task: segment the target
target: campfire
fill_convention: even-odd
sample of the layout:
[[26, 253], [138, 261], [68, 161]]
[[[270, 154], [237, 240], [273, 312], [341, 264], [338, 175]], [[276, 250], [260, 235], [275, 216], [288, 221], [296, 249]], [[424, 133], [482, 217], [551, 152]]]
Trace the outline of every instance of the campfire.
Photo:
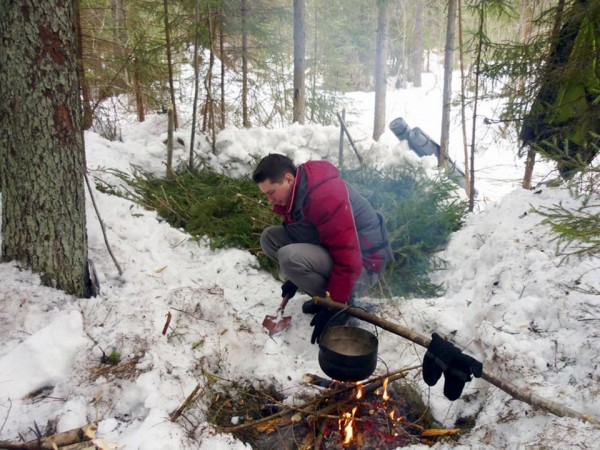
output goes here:
[[375, 377], [360, 383], [341, 382], [310, 374], [304, 376], [304, 383], [319, 388], [319, 395], [307, 398], [302, 404], [292, 406], [273, 396], [273, 390], [263, 396], [258, 389], [252, 388], [252, 394], [235, 399], [227, 395], [217, 395], [211, 407], [214, 414], [213, 421], [220, 431], [229, 432], [241, 440], [258, 449], [393, 449], [418, 443], [432, 444], [442, 437], [457, 434], [459, 430], [446, 430], [433, 428], [433, 419], [416, 391], [403, 379], [409, 371], [404, 370], [384, 376]]

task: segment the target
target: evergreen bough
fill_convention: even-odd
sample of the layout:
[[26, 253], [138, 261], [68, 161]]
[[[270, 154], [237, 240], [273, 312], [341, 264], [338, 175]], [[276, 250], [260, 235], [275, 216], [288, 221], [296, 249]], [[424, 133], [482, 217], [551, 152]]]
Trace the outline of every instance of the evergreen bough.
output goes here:
[[[466, 202], [456, 198], [456, 185], [446, 178], [430, 179], [418, 167], [403, 167], [384, 174], [369, 168], [343, 172], [343, 177], [354, 186], [385, 216], [391, 244], [396, 260], [388, 266], [382, 282], [387, 294], [398, 296], [433, 296], [441, 294], [441, 287], [430, 282], [429, 271], [442, 267], [443, 263], [435, 253], [444, 247], [450, 234], [460, 228], [467, 210]], [[181, 170], [169, 178], [159, 178], [139, 170], [132, 177], [122, 172], [113, 172], [127, 183], [130, 189], [114, 192], [153, 210], [173, 226], [182, 229], [197, 238], [207, 238], [211, 248], [239, 248], [248, 250], [257, 257], [262, 268], [276, 274], [276, 267], [262, 252], [260, 246], [260, 234], [265, 227], [281, 223], [281, 217], [274, 214], [255, 184], [249, 177], [234, 178], [206, 169], [195, 171]]]
[[430, 178], [417, 166], [403, 166], [382, 174], [372, 169], [362, 169], [345, 173], [344, 177], [360, 191], [376, 209], [384, 214], [395, 259], [388, 267], [384, 277], [387, 290], [393, 295], [411, 297], [430, 297], [442, 294], [441, 286], [432, 284], [429, 279], [429, 272], [444, 267], [444, 262], [435, 253], [444, 248], [451, 233], [457, 230], [462, 226], [468, 207], [466, 200], [459, 199], [456, 194], [457, 185], [445, 176]]

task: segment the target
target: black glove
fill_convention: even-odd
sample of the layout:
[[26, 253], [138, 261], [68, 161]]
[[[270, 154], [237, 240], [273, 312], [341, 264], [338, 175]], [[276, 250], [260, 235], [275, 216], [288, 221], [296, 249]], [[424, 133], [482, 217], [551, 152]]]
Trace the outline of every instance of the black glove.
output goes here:
[[320, 311], [315, 314], [310, 323], [310, 325], [314, 327], [311, 338], [311, 343], [313, 344], [320, 341], [320, 337], [324, 330], [326, 325], [335, 314], [335, 311], [328, 308], [323, 307]]
[[456, 356], [460, 354], [460, 350], [456, 348], [453, 344], [440, 337], [437, 333], [433, 333], [431, 342], [425, 355], [423, 362], [423, 369], [422, 373], [424, 381], [430, 386], [434, 386], [440, 378], [442, 373], [446, 371], [451, 360]]
[[423, 362], [423, 377], [425, 382], [430, 386], [436, 385], [443, 371], [445, 380], [444, 387], [444, 395], [450, 400], [455, 400], [459, 398], [464, 388], [465, 383], [471, 380], [471, 375], [477, 377], [481, 377], [483, 368], [482, 363], [468, 355], [464, 354], [451, 343], [442, 338], [438, 334], [433, 333], [431, 342], [425, 355]]
[[445, 382], [443, 391], [445, 396], [450, 400], [455, 400], [459, 398], [462, 392], [466, 382], [471, 381], [471, 375], [472, 375], [478, 378], [482, 376], [482, 363], [471, 357], [461, 353], [450, 361], [448, 369], [444, 371]]
[[289, 280], [286, 280], [281, 287], [282, 293], [282, 297], [286, 297], [287, 295], [288, 300], [292, 298], [296, 293], [298, 288], [297, 287], [294, 283]]

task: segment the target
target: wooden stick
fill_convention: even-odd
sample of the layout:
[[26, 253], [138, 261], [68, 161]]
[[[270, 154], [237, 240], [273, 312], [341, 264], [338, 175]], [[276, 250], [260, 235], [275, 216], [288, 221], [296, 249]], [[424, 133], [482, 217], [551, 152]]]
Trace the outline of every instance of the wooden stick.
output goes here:
[[[579, 419], [595, 424], [600, 424], [600, 419], [588, 414], [583, 414], [572, 409], [519, 388], [512, 383], [487, 371], [484, 366], [481, 379], [482, 378], [510, 395], [514, 398], [541, 409], [560, 417], [571, 417]], [[337, 310], [344, 310], [349, 314], [407, 339], [426, 348], [430, 345], [431, 339], [368, 312], [362, 309], [333, 301], [329, 298], [317, 297], [313, 297], [313, 302], [318, 305]]]
[[459, 429], [461, 428], [456, 428], [454, 429], [427, 429], [420, 432], [421, 436], [430, 437], [450, 436], [459, 434], [465, 430]]
[[349, 142], [355, 153], [361, 165], [363, 164], [363, 159], [356, 147], [351, 136], [343, 118], [342, 117], [339, 112], [336, 112], [337, 116], [341, 126], [348, 138]]
[[170, 419], [171, 422], [175, 422], [181, 415], [186, 408], [190, 405], [195, 398], [197, 394], [200, 389], [200, 385], [199, 382], [196, 386], [179, 408], [171, 414]]
[[107, 238], [106, 229], [104, 222], [101, 218], [99, 210], [96, 203], [87, 173], [84, 170], [84, 176], [85, 182], [89, 192], [91, 201], [97, 216], [101, 229], [106, 247], [117, 269], [120, 276], [122, 276], [123, 272], [120, 266], [113, 253], [110, 245]]
[[172, 318], [172, 315], [170, 311], [168, 311], [166, 315], [166, 321], [162, 331], [163, 336], [164, 334], [165, 336], [167, 332]]

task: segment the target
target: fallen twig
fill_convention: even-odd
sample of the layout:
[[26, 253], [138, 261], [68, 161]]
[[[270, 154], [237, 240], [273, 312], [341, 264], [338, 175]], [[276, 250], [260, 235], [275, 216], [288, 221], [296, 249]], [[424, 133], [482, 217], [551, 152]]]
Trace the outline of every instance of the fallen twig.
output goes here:
[[95, 200], [88, 177], [86, 172], [84, 170], [84, 177], [93, 206], [100, 224], [105, 244], [110, 255], [114, 263], [117, 268], [119, 275], [122, 276], [123, 272], [120, 266], [113, 253], [107, 238], [105, 226], [101, 218], [100, 213]]
[[170, 421], [175, 422], [194, 400], [197, 394], [200, 389], [200, 385], [199, 382], [196, 386], [179, 408], [170, 415]]
[[162, 331], [163, 336], [164, 334], [165, 336], [167, 332], [172, 318], [172, 315], [170, 311], [166, 313], [166, 321]]

